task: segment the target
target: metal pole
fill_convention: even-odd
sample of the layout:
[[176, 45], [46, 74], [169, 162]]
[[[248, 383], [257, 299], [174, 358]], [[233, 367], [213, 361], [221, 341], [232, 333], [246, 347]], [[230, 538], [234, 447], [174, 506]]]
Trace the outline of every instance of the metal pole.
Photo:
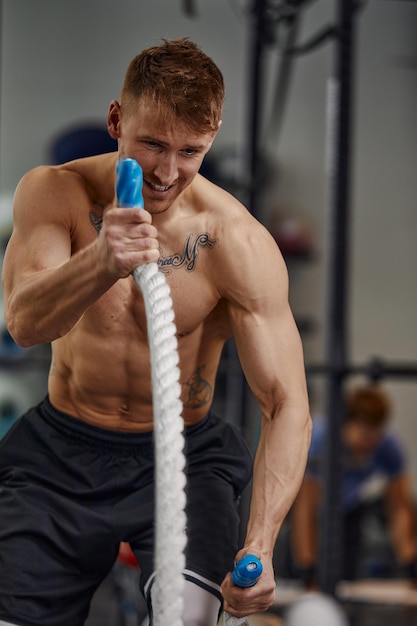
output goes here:
[[[249, 59], [250, 64], [248, 86], [247, 153], [247, 159], [245, 166], [250, 185], [245, 190], [245, 202], [248, 209], [256, 218], [259, 214], [259, 193], [256, 182], [258, 177], [259, 165], [259, 147], [261, 135], [261, 119], [263, 87], [263, 63], [265, 40], [265, 13], [267, 5], [267, 0], [254, 0], [252, 9], [253, 21], [250, 26]], [[250, 446], [252, 447], [254, 437], [253, 428], [253, 405], [249, 388], [242, 371], [241, 373], [240, 398], [234, 397], [234, 403], [239, 401], [240, 411], [240, 422], [239, 427], [247, 439]], [[240, 512], [241, 520], [240, 541], [244, 540], [246, 524], [249, 512], [249, 502], [245, 497], [241, 503]], [[232, 351], [237, 354], [235, 346]]]
[[[259, 213], [259, 191], [256, 183], [259, 169], [259, 149], [261, 134], [261, 120], [264, 65], [263, 67], [264, 49], [266, 43], [265, 22], [265, 17], [267, 5], [267, 0], [254, 0], [252, 9], [253, 19], [250, 30], [250, 68], [248, 86], [248, 100], [249, 104], [248, 115], [248, 130], [247, 135], [248, 139], [247, 152], [248, 156], [247, 165], [249, 181], [246, 200], [248, 210], [256, 217]], [[241, 394], [241, 428], [246, 433], [250, 430], [251, 418], [249, 414], [251, 405], [249, 387], [243, 378]]]
[[266, 42], [266, 18], [267, 0], [254, 0], [253, 10], [254, 20], [254, 26], [251, 30], [250, 78], [248, 98], [249, 106], [248, 135], [249, 139], [248, 152], [248, 159], [249, 187], [247, 203], [249, 211], [255, 216], [259, 215], [258, 199], [259, 195], [256, 182], [258, 178], [259, 164], [259, 148], [261, 133], [262, 100], [264, 83], [263, 79], [264, 71], [263, 59]]
[[355, 0], [338, 0], [337, 13], [337, 31], [334, 73], [329, 82], [329, 151], [328, 158], [330, 193], [330, 208], [329, 259], [326, 361], [332, 365], [327, 377], [326, 394], [327, 437], [324, 464], [324, 495], [320, 542], [319, 577], [320, 588], [326, 593], [334, 594], [337, 582], [341, 579], [343, 558], [342, 549], [343, 524], [340, 507], [341, 450], [342, 446], [341, 435], [344, 413], [343, 388], [347, 359], [348, 277], [350, 187], [351, 172], [352, 96], [353, 52], [353, 22], [355, 7]]

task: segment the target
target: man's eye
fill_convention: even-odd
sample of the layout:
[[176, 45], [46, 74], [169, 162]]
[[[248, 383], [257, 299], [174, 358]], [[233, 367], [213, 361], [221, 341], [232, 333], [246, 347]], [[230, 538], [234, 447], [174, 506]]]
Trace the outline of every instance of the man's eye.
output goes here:
[[196, 149], [191, 148], [187, 148], [182, 151], [188, 156], [192, 156], [196, 154]]

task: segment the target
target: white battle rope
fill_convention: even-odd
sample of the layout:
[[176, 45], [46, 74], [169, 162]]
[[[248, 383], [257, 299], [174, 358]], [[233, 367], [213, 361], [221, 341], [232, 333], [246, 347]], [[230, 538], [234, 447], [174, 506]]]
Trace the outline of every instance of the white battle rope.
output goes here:
[[[186, 542], [185, 486], [186, 482], [184, 471], [185, 461], [180, 377], [176, 332], [170, 289], [164, 275], [159, 271], [156, 263], [150, 263], [136, 268], [133, 272], [133, 277], [144, 298], [150, 354], [153, 400], [155, 463], [155, 496], [156, 502], [155, 521], [155, 579], [152, 591], [152, 600], [155, 626], [183, 626], [185, 550]], [[251, 572], [255, 558], [249, 554], [249, 574], [244, 559], [240, 563], [240, 580], [235, 583], [245, 586], [244, 577], [248, 576], [250, 585], [255, 574]], [[224, 626], [248, 626], [247, 618], [238, 618], [224, 613]], [[260, 561], [256, 571], [263, 571]], [[239, 574], [236, 567], [234, 574]]]
[[[156, 262], [135, 268], [133, 276], [144, 297], [150, 350], [153, 398], [155, 461], [156, 520], [155, 535], [155, 579], [152, 597], [155, 626], [182, 626], [185, 558], [186, 535], [185, 494], [185, 464], [181, 392], [179, 376], [176, 329], [169, 287], [164, 275], [159, 271]], [[259, 560], [252, 555], [247, 555], [234, 569], [234, 582], [240, 586], [252, 586], [263, 570]], [[224, 613], [224, 626], [249, 626], [248, 618], [238, 618]]]
[[[180, 377], [178, 347], [172, 302], [169, 286], [155, 262], [137, 267], [133, 272], [133, 277], [144, 298], [150, 356], [153, 402], [155, 465], [155, 543], [154, 556], [155, 579], [152, 591], [152, 601], [155, 626], [183, 626], [185, 550], [186, 543], [185, 484], [185, 460]], [[120, 207], [144, 208], [142, 192], [143, 175], [139, 164], [132, 158], [121, 158], [116, 165], [116, 195]], [[262, 565], [255, 555], [248, 555], [236, 565], [231, 577], [235, 584], [244, 587], [254, 585], [262, 570]], [[248, 626], [245, 618], [238, 618], [225, 614], [225, 623], [229, 626]]]
[[[185, 462], [180, 377], [175, 323], [170, 290], [164, 275], [160, 273], [155, 262], [135, 268], [133, 277], [144, 298], [150, 355], [153, 402], [155, 465], [155, 539], [154, 558], [155, 578], [152, 596], [155, 626], [182, 626], [184, 582], [183, 572], [185, 567], [186, 524], [185, 507]], [[143, 176], [141, 167], [135, 159], [121, 157], [116, 165], [116, 196], [120, 207], [135, 208], [144, 208], [142, 192]]]
[[155, 496], [156, 500], [155, 553], [155, 579], [152, 595], [155, 626], [182, 626], [184, 581], [183, 572], [185, 567], [186, 525], [185, 505], [186, 499], [184, 490], [186, 482], [184, 471], [185, 463], [181, 393], [179, 375], [176, 329], [169, 287], [163, 274], [159, 271], [156, 263], [150, 263], [134, 269], [133, 276], [136, 283], [142, 292], [145, 304], [150, 352], [153, 398], [155, 460]]

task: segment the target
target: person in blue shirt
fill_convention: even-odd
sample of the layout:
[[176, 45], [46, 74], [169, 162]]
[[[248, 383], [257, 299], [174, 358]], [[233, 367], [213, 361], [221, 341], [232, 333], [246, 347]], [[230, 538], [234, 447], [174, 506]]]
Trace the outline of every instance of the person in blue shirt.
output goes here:
[[[366, 514], [379, 511], [378, 519], [387, 523], [389, 540], [395, 556], [397, 573], [413, 580], [417, 579], [417, 545], [415, 527], [415, 508], [405, 451], [397, 436], [389, 425], [392, 409], [388, 394], [380, 385], [366, 384], [351, 389], [346, 395], [346, 414], [342, 432], [342, 467], [340, 505], [343, 512], [344, 548], [343, 578], [348, 580], [363, 575], [360, 565], [363, 554], [363, 524]], [[317, 586], [316, 575], [324, 456], [326, 440], [326, 420], [315, 419], [307, 467], [303, 483], [291, 514], [291, 545], [296, 572], [309, 588]]]

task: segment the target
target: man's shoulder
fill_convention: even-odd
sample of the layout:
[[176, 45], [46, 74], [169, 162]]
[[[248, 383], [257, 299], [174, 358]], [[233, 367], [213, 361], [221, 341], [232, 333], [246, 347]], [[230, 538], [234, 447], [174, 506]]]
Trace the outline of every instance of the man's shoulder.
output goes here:
[[227, 237], [228, 250], [235, 249], [240, 250], [245, 254], [254, 249], [266, 252], [270, 245], [271, 249], [278, 249], [277, 244], [268, 230], [247, 208], [243, 203], [229, 192], [200, 175], [194, 181], [192, 193], [192, 200], [203, 222], [221, 237]]
[[27, 172], [20, 181], [16, 190], [14, 204], [14, 219], [16, 224], [19, 220], [30, 220], [30, 224], [50, 222], [65, 222], [71, 230], [77, 221], [77, 217], [81, 211], [85, 211], [92, 204], [94, 188], [89, 168], [80, 167], [76, 161], [62, 165], [40, 165]]
[[190, 196], [193, 214], [198, 214], [191, 228], [200, 229], [216, 242], [207, 270], [215, 282], [218, 292], [228, 300], [248, 306], [249, 302], [271, 306], [287, 289], [287, 271], [278, 247], [271, 234], [263, 224], [255, 218], [241, 202], [229, 193], [200, 176], [194, 181]]
[[85, 188], [86, 178], [77, 169], [68, 167], [65, 165], [56, 166], [52, 165], [38, 165], [26, 173], [19, 182], [18, 191], [30, 189], [31, 193], [43, 190], [50, 192], [56, 192], [64, 190], [67, 186], [74, 190], [78, 187]]
[[242, 216], [250, 217], [250, 213], [242, 203], [234, 196], [230, 192], [209, 180], [202, 175], [198, 173], [191, 186], [191, 201], [195, 206], [199, 212], [203, 212], [206, 215], [210, 215], [214, 216], [222, 223], [227, 222], [237, 216]]

